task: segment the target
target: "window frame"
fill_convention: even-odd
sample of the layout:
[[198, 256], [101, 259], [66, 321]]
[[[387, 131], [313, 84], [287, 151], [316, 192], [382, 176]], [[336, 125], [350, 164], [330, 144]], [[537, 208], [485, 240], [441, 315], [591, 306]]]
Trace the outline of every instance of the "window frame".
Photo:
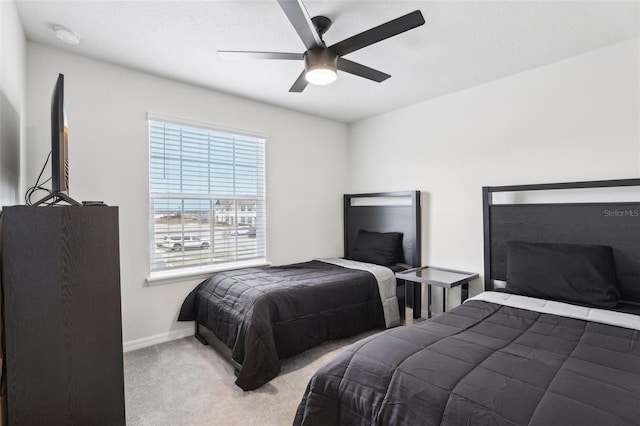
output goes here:
[[[183, 281], [187, 279], [194, 279], [205, 278], [215, 272], [236, 269], [244, 267], [268, 265], [267, 256], [266, 232], [267, 228], [266, 195], [266, 145], [269, 138], [266, 134], [244, 130], [152, 113], [147, 114], [147, 140], [149, 152], [148, 176], [149, 224], [148, 228], [149, 260], [147, 283], [151, 285]], [[230, 199], [237, 201], [244, 199], [257, 199], [245, 195], [231, 194], [196, 194], [188, 192], [152, 192], [152, 145], [151, 134], [152, 122], [161, 123], [241, 137], [256, 139], [262, 144], [262, 175], [258, 183], [261, 188], [258, 192], [258, 202], [262, 204], [264, 211], [256, 219], [263, 222], [262, 235], [258, 252], [263, 255], [256, 258], [239, 260], [208, 263], [203, 263], [193, 266], [181, 266], [169, 269], [153, 269], [153, 264], [156, 232], [155, 228], [154, 207], [154, 200], [161, 199], [173, 199], [180, 200], [199, 199], [212, 201]], [[240, 212], [240, 207], [236, 206], [237, 211], [227, 208], [222, 214], [229, 216], [237, 216]], [[212, 208], [209, 213], [215, 222], [216, 210]], [[255, 214], [259, 214], [259, 207]], [[182, 237], [186, 236], [182, 231]]]

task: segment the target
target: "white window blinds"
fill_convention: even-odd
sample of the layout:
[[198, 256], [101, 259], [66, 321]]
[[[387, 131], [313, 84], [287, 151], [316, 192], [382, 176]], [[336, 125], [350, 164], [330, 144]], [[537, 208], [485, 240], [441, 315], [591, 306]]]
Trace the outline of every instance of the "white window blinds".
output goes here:
[[265, 258], [266, 213], [265, 196], [265, 138], [236, 134], [211, 128], [191, 126], [156, 120], [149, 118], [150, 160], [151, 272], [236, 262]]

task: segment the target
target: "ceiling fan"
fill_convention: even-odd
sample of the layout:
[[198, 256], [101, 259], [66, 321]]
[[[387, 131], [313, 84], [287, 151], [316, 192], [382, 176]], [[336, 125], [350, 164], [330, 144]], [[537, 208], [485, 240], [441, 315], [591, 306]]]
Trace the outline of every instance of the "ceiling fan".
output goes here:
[[331, 84], [337, 77], [337, 70], [378, 82], [386, 80], [390, 75], [352, 61], [343, 58], [343, 56], [373, 44], [425, 24], [422, 13], [418, 10], [405, 15], [360, 33], [328, 47], [323, 40], [323, 36], [332, 24], [331, 20], [323, 15], [310, 18], [301, 0], [277, 0], [280, 6], [302, 40], [307, 50], [303, 53], [232, 51], [217, 51], [224, 58], [285, 60], [305, 60], [305, 68], [288, 92], [302, 92], [309, 83], [320, 85]]

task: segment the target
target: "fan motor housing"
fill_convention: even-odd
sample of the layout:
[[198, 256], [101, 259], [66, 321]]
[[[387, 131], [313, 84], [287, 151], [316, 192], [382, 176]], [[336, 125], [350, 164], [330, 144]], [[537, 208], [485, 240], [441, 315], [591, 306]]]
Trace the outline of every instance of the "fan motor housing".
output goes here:
[[330, 67], [336, 70], [337, 66], [337, 60], [338, 56], [333, 52], [326, 48], [314, 48], [305, 52], [304, 56], [305, 62], [305, 68], [308, 70], [319, 66]]
[[305, 54], [305, 79], [310, 83], [316, 85], [326, 85], [331, 83], [337, 79], [337, 61], [338, 57], [336, 53], [326, 48], [319, 47], [308, 50]]

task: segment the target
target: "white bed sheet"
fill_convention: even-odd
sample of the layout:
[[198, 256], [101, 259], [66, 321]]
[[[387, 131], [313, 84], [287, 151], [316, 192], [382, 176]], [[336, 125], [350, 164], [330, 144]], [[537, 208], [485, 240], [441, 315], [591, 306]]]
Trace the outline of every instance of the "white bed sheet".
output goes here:
[[537, 312], [557, 315], [572, 318], [590, 321], [622, 327], [636, 330], [640, 330], [640, 316], [632, 314], [613, 311], [595, 308], [585, 307], [554, 301], [500, 292], [486, 291], [465, 301], [479, 300]]

